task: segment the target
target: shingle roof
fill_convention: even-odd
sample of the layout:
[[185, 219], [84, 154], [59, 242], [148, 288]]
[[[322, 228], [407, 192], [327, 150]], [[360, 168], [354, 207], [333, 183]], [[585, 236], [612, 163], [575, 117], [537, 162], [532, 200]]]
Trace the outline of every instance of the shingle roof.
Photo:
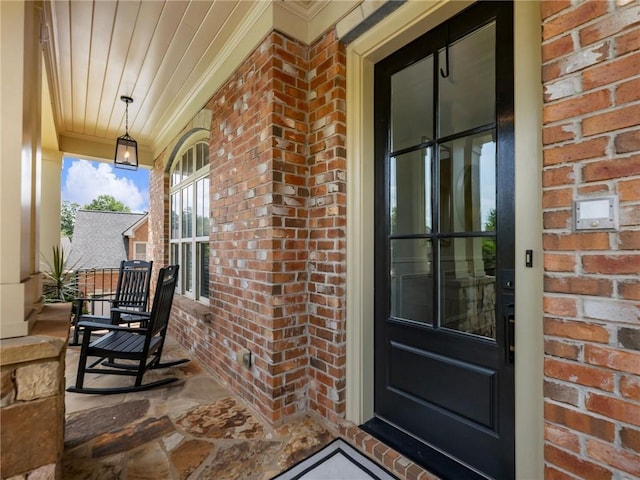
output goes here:
[[71, 252], [69, 256], [69, 266], [73, 265], [77, 268], [117, 268], [122, 260], [127, 259], [127, 238], [123, 236], [124, 232], [147, 214], [81, 210], [77, 210]]

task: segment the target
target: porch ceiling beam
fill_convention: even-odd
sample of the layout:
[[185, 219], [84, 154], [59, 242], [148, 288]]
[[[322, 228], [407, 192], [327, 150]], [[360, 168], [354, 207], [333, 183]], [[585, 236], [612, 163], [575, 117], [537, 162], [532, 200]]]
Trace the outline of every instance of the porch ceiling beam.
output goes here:
[[[101, 138], [90, 139], [86, 137], [76, 137], [68, 135], [59, 135], [59, 148], [65, 155], [83, 159], [113, 162], [116, 139], [109, 140]], [[138, 144], [138, 155], [139, 165], [152, 168], [154, 163], [154, 157], [152, 151], [148, 147]]]

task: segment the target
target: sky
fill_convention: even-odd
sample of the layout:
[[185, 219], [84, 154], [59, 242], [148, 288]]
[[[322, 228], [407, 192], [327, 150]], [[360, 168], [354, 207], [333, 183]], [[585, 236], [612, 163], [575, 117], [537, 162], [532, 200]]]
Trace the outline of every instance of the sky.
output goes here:
[[67, 201], [84, 206], [100, 195], [110, 195], [122, 202], [130, 208], [132, 212], [146, 212], [149, 208], [149, 169], [139, 168], [135, 171], [114, 168], [112, 163], [90, 161], [64, 157], [61, 179], [61, 191], [62, 201]]

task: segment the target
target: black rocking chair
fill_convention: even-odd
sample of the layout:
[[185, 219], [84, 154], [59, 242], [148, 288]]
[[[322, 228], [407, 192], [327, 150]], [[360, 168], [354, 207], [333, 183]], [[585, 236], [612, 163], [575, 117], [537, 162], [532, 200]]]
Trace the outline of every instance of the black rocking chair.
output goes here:
[[[130, 325], [135, 322], [144, 321], [145, 317], [137, 314], [138, 310], [143, 312], [147, 310], [152, 267], [153, 262], [137, 260], [121, 261], [115, 294], [113, 298], [89, 297], [84, 298], [80, 297], [74, 300], [72, 310], [73, 339], [69, 344], [73, 346], [79, 345], [79, 336], [82, 329], [78, 324], [83, 321], [115, 325], [123, 323]], [[93, 307], [98, 302], [111, 302], [109, 316], [83, 314], [84, 305], [90, 303]]]
[[[177, 278], [179, 266], [167, 266], [160, 270], [151, 311], [147, 313], [139, 312], [147, 317], [146, 327], [135, 327], [114, 325], [85, 321], [78, 323], [83, 329], [82, 345], [75, 385], [66, 389], [70, 392], [96, 394], [114, 394], [145, 390], [166, 385], [175, 382], [178, 378], [164, 378], [154, 382], [142, 384], [143, 376], [147, 370], [165, 368], [181, 364], [190, 361], [185, 359], [162, 363], [161, 359]], [[134, 386], [107, 388], [84, 388], [84, 373], [92, 373], [136, 376]], [[108, 330], [109, 332], [93, 341], [90, 340], [94, 330]], [[99, 359], [87, 366], [87, 361], [90, 355]], [[116, 362], [116, 359], [131, 362], [127, 363]]]

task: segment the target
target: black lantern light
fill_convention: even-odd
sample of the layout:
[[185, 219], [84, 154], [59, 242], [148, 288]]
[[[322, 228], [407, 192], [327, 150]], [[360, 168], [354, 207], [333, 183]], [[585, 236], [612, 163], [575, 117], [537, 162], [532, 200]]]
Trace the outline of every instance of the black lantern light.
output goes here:
[[138, 166], [138, 158], [137, 143], [128, 133], [128, 104], [133, 102], [133, 98], [126, 96], [121, 96], [120, 98], [126, 105], [125, 118], [126, 134], [117, 138], [114, 162], [114, 167], [132, 170], [137, 170]]

